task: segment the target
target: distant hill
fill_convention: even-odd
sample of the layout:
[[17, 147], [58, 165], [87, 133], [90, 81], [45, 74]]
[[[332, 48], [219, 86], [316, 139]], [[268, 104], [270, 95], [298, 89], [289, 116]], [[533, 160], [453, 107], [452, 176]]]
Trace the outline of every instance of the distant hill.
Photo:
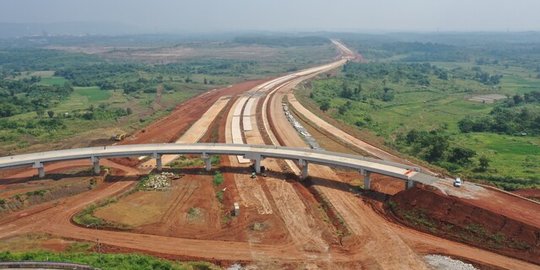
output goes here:
[[271, 46], [282, 46], [286, 47], [291, 46], [304, 46], [321, 45], [330, 43], [330, 40], [328, 38], [315, 36], [303, 36], [299, 37], [295, 36], [280, 36], [252, 35], [247, 36], [241, 36], [234, 38], [234, 42], [242, 44], [255, 44]]
[[115, 23], [73, 22], [67, 22], [63, 23], [0, 23], [0, 38], [3, 39], [30, 36], [64, 35], [119, 35], [140, 33], [142, 31], [136, 27]]

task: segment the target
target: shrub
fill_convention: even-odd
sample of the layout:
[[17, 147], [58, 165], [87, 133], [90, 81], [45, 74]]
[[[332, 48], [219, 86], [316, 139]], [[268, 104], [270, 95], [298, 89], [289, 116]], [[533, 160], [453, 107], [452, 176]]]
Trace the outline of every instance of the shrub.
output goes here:
[[222, 174], [218, 171], [216, 171], [216, 172], [213, 179], [213, 183], [215, 186], [219, 186], [223, 183], [224, 179]]

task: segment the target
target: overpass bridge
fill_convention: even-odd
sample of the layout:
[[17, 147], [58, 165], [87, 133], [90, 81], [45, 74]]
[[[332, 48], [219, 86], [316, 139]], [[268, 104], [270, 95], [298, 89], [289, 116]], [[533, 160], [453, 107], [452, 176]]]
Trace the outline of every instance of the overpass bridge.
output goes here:
[[103, 158], [145, 156], [149, 156], [156, 159], [156, 167], [158, 171], [162, 169], [161, 156], [168, 154], [193, 154], [200, 155], [205, 162], [205, 167], [207, 171], [211, 170], [210, 155], [228, 155], [241, 156], [252, 161], [256, 172], [261, 173], [261, 161], [265, 158], [290, 159], [297, 162], [302, 171], [300, 177], [304, 180], [308, 175], [308, 167], [310, 163], [336, 167], [348, 168], [359, 171], [364, 177], [364, 185], [368, 190], [371, 182], [370, 173], [376, 173], [396, 178], [405, 182], [407, 188], [413, 187], [415, 182], [430, 184], [440, 179], [424, 173], [417, 167], [354, 155], [319, 150], [261, 145], [231, 144], [206, 144], [202, 143], [188, 144], [167, 143], [165, 144], [140, 144], [94, 147], [51, 151], [0, 157], [0, 168], [6, 168], [32, 165], [32, 167], [37, 169], [39, 178], [45, 177], [45, 170], [44, 163], [69, 160], [90, 159], [95, 173], [99, 175], [100, 171], [99, 159]]

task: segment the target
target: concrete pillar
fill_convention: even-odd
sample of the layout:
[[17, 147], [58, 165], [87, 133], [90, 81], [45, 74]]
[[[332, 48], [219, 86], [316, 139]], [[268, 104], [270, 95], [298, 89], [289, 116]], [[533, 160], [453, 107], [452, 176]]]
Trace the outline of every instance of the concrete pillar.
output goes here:
[[91, 159], [92, 161], [94, 174], [98, 175], [99, 173], [100, 175], [100, 167], [99, 158], [95, 157], [92, 156]]
[[156, 170], [158, 171], [162, 171], [162, 166], [163, 168], [162, 162], [162, 158], [161, 154], [154, 153], [153, 157], [156, 159]]
[[406, 181], [406, 189], [409, 189], [414, 187], [415, 186], [415, 182], [414, 181], [409, 179], [409, 180]]
[[301, 172], [300, 178], [301, 180], [305, 180], [308, 176], [308, 162], [304, 160], [300, 159], [299, 162], [299, 166], [300, 166], [302, 171]]
[[255, 164], [254, 162], [255, 172], [258, 174], [262, 173], [261, 172], [261, 158], [260, 156], [255, 158]]
[[35, 167], [38, 171], [38, 177], [40, 178], [44, 178], [45, 176], [45, 172], [43, 163], [39, 162], [35, 162], [33, 166], [34, 169]]
[[205, 163], [205, 169], [206, 171], [210, 171], [212, 167], [211, 161], [211, 157], [208, 154], [204, 153], [203, 153], [201, 157], [201, 159], [203, 159]]
[[370, 174], [372, 173], [366, 170], [361, 170], [360, 174], [364, 176], [364, 190], [370, 190], [371, 188], [371, 183]]

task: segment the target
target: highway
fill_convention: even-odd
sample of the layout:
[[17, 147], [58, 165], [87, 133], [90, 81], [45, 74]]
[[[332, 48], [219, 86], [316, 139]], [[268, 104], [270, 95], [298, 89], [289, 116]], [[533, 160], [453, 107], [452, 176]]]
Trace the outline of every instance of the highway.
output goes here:
[[[370, 173], [388, 175], [410, 187], [415, 183], [437, 186], [442, 182], [426, 170], [411, 164], [405, 165], [390, 156], [385, 156], [373, 149], [374, 156], [394, 162], [326, 151], [309, 150], [284, 116], [281, 105], [286, 95], [289, 103], [300, 113], [313, 120], [312, 115], [299, 109], [292, 94], [288, 94], [295, 85], [318, 74], [337, 68], [353, 57], [351, 51], [338, 41], [332, 41], [343, 53], [342, 58], [329, 64], [288, 74], [266, 82], [239, 96], [227, 96], [217, 102], [173, 144], [137, 144], [73, 149], [0, 157], [0, 169], [22, 166], [34, 166], [40, 175], [45, 173], [44, 163], [69, 160], [92, 160], [95, 172], [99, 172], [100, 164], [106, 166], [106, 158], [146, 156], [152, 158], [145, 162], [159, 169], [178, 154], [198, 154], [206, 163], [206, 170], [211, 166], [209, 155], [229, 155], [231, 162], [226, 166], [242, 166], [240, 160], [253, 164], [257, 171], [262, 164], [272, 171], [284, 170], [274, 159], [285, 159], [287, 166], [302, 178], [309, 174], [317, 190], [343, 220], [350, 234], [344, 240], [340, 247], [333, 246], [323, 235], [325, 225], [317, 212], [310, 212], [310, 202], [300, 194], [295, 182], [273, 177], [271, 173], [261, 181], [254, 181], [244, 174], [235, 174], [230, 190], [237, 189], [239, 194], [235, 199], [242, 202], [243, 220], [248, 217], [246, 212], [257, 209], [257, 221], [272, 213], [286, 224], [288, 239], [269, 244], [260, 242], [257, 237], [238, 240], [180, 238], [171, 236], [89, 229], [72, 225], [71, 217], [88, 205], [120, 193], [134, 183], [127, 181], [109, 183], [97, 189], [65, 199], [60, 204], [43, 211], [29, 210], [23, 213], [13, 213], [0, 222], [0, 238], [5, 239], [9, 236], [31, 232], [41, 232], [62, 237], [92, 241], [98, 237], [104, 244], [138, 251], [205, 259], [232, 261], [268, 262], [273, 261], [301, 263], [305, 269], [317, 264], [330, 268], [344, 268], [413, 269], [425, 269], [419, 255], [434, 252], [466, 258], [471, 261], [509, 269], [536, 269], [534, 265], [487, 251], [426, 234], [395, 224], [391, 224], [368, 204], [348, 190], [335, 188], [341, 182], [333, 167], [343, 167], [353, 169], [364, 175], [364, 186], [369, 187]], [[229, 113], [225, 131], [228, 144], [209, 144], [197, 143], [219, 113]], [[361, 144], [329, 126], [323, 126], [329, 133], [356, 144]], [[265, 201], [269, 208], [261, 213], [254, 202], [246, 203], [252, 196], [256, 202]], [[275, 145], [264, 145], [263, 134], [269, 138], [267, 142]], [[229, 100], [236, 102], [225, 112]], [[247, 230], [248, 235], [254, 234], [253, 230]], [[223, 231], [231, 231], [230, 226]]]

